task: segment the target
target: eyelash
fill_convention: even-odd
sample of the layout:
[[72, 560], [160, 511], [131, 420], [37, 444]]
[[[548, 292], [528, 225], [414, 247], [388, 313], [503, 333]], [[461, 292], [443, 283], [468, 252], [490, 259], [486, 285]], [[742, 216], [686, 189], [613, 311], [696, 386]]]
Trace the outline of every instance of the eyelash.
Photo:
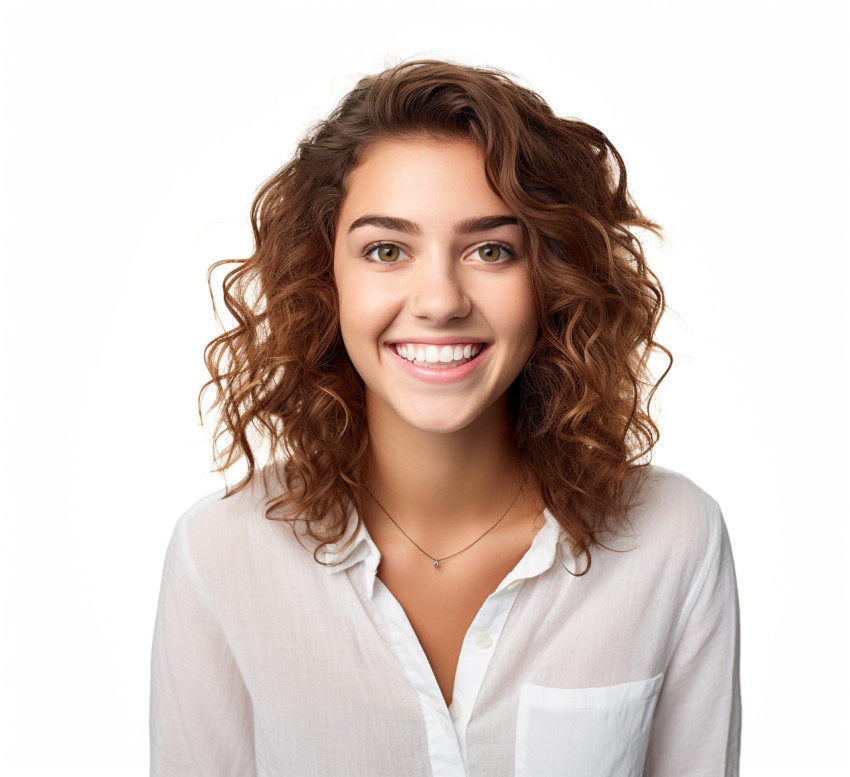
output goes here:
[[[513, 248], [507, 244], [497, 241], [488, 241], [475, 246], [469, 253], [471, 254], [483, 248], [491, 246], [497, 247], [507, 254], [506, 258], [491, 262], [481, 261], [482, 264], [493, 264], [491, 265], [503, 264], [516, 258], [516, 254]], [[379, 249], [385, 247], [394, 247], [407, 256], [407, 252], [395, 243], [388, 241], [378, 241], [368, 245], [364, 251], [363, 257], [366, 261], [377, 264], [392, 265], [399, 263], [400, 259], [392, 262], [385, 262], [378, 259], [369, 258], [370, 254]]]

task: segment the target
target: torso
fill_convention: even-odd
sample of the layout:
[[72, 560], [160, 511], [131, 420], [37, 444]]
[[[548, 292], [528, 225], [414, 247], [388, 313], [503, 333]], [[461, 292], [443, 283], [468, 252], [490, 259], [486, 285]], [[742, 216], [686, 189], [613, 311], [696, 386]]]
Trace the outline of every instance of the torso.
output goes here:
[[468, 550], [442, 562], [435, 569], [432, 561], [409, 542], [397, 529], [378, 523], [371, 533], [382, 555], [378, 576], [403, 608], [430, 664], [436, 680], [447, 705], [451, 703], [456, 669], [465, 635], [484, 602], [525, 554], [543, 520], [537, 511], [523, 513], [511, 524], [504, 525]]

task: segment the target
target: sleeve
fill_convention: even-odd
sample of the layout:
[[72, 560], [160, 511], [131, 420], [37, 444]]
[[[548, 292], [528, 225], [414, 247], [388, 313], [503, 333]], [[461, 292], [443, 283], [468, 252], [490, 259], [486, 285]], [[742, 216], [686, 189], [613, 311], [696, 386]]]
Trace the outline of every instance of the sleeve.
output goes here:
[[739, 674], [739, 615], [736, 578], [728, 535], [717, 505], [709, 525], [707, 551], [693, 585], [684, 609], [684, 623], [667, 669], [653, 720], [644, 773], [645, 777], [737, 777], [740, 747], [741, 708]]
[[151, 745], [151, 777], [247, 777], [256, 775], [252, 707], [251, 700], [218, 619], [193, 562], [186, 537], [187, 521], [185, 516], [178, 524], [167, 552], [154, 633], [152, 659], [150, 719]]

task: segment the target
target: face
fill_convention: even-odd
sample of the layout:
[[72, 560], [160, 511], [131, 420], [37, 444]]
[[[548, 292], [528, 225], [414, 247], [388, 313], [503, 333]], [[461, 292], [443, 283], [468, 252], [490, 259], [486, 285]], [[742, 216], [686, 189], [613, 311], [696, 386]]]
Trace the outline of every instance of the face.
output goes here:
[[388, 418], [425, 432], [451, 434], [486, 418], [503, 423], [507, 409], [507, 389], [525, 365], [537, 336], [537, 319], [520, 228], [512, 213], [486, 182], [483, 156], [473, 143], [459, 140], [399, 139], [383, 141], [372, 147], [348, 178], [348, 191], [339, 215], [334, 252], [334, 273], [339, 298], [341, 333], [350, 359], [364, 382], [370, 427], [376, 418]]

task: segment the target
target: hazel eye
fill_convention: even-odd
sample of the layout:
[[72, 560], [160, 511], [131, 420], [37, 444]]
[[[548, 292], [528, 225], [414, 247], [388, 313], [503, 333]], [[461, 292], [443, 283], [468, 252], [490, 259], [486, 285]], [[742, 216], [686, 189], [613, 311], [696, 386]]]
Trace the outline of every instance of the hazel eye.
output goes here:
[[479, 259], [488, 263], [494, 263], [509, 257], [509, 253], [506, 248], [497, 244], [485, 244], [476, 249], [476, 253]]
[[365, 254], [367, 258], [384, 263], [395, 263], [401, 258], [402, 252], [401, 248], [393, 244], [381, 244], [368, 248]]

